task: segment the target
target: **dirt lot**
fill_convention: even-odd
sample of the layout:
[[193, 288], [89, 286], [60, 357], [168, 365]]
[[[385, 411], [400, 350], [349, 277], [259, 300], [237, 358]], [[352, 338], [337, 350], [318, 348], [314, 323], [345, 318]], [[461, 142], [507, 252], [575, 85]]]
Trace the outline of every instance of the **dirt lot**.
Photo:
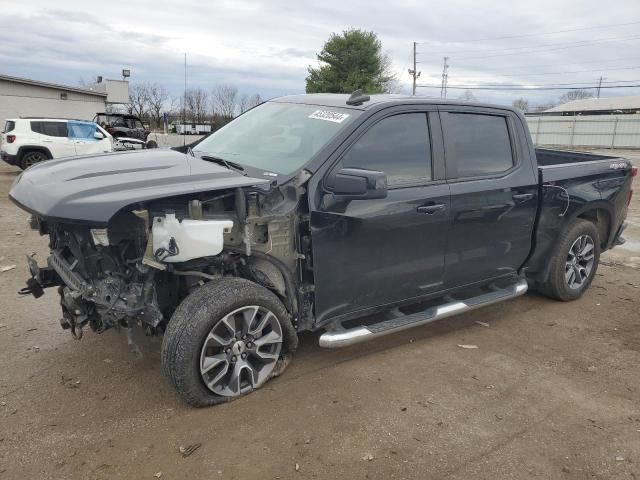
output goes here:
[[[159, 339], [141, 338], [142, 359], [129, 354], [124, 335], [108, 332], [100, 336], [89, 332], [78, 342], [58, 326], [59, 310], [55, 293], [51, 290], [40, 300], [15, 295], [27, 276], [23, 253], [36, 251], [41, 261], [46, 255], [46, 241], [27, 228], [26, 214], [10, 204], [5, 195], [18, 170], [0, 166], [0, 265], [18, 265], [0, 276], [0, 479], [145, 479], [349, 478], [484, 479], [599, 479], [640, 478], [640, 194], [633, 201], [627, 246], [605, 255], [594, 284], [582, 300], [572, 303], [554, 302], [534, 294], [371, 343], [339, 351], [319, 350], [316, 335], [303, 336], [301, 350], [286, 374], [246, 398], [210, 409], [193, 409], [184, 405], [161, 375], [159, 363]], [[179, 448], [200, 444], [193, 454], [183, 459]], [[478, 350], [461, 349], [457, 344], [476, 344]]]

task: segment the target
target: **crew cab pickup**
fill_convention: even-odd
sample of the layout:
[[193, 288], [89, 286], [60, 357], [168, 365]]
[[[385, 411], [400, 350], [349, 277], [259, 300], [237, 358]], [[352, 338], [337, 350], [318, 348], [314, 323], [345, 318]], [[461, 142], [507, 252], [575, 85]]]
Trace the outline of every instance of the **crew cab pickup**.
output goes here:
[[282, 97], [255, 107], [199, 143], [184, 150], [148, 150], [88, 158], [54, 160], [31, 167], [18, 177], [9, 193], [13, 202], [32, 214], [32, 227], [49, 236], [51, 253], [43, 267], [29, 257], [31, 276], [23, 292], [41, 296], [44, 288], [56, 286], [61, 298], [63, 326], [79, 339], [87, 326], [99, 333], [111, 328], [124, 329], [133, 347], [136, 326], [151, 334], [164, 334], [161, 357], [163, 373], [188, 403], [199, 406], [215, 404], [246, 394], [284, 370], [297, 346], [299, 332], [322, 330], [320, 346], [330, 348], [348, 346], [522, 295], [532, 286], [551, 298], [564, 301], [579, 299], [593, 280], [601, 253], [621, 243], [635, 168], [624, 158], [534, 148], [523, 115], [512, 108], [411, 97], [371, 96], [356, 92], [350, 95], [324, 94]]

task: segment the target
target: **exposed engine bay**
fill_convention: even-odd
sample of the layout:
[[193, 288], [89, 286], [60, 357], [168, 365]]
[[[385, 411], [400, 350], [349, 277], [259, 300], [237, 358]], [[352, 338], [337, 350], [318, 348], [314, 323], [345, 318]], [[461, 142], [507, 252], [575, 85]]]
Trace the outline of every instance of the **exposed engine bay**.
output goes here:
[[34, 258], [29, 259], [32, 276], [24, 293], [42, 294], [42, 288], [58, 285], [63, 316], [61, 325], [79, 339], [86, 326], [99, 333], [111, 328], [125, 328], [129, 333], [134, 326], [143, 327], [147, 335], [162, 334], [176, 306], [198, 285], [227, 276], [243, 277], [265, 286], [279, 296], [291, 314], [297, 328], [299, 318], [298, 305], [309, 305], [306, 317], [311, 317], [309, 294], [296, 286], [303, 281], [304, 262], [309, 258], [310, 242], [304, 241], [307, 246], [297, 245], [298, 239], [308, 237], [303, 184], [309, 176], [304, 172], [286, 185], [271, 189], [241, 187], [149, 201], [121, 210], [110, 219], [106, 227], [69, 223], [55, 223], [33, 215], [32, 226], [49, 235], [51, 254], [45, 268], [39, 267]]

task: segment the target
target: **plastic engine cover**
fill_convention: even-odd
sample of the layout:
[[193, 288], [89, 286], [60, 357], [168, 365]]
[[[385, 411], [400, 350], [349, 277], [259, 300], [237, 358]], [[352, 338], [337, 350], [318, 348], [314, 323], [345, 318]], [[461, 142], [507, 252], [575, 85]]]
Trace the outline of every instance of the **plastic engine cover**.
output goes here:
[[233, 220], [199, 220], [185, 219], [181, 222], [177, 220], [173, 212], [162, 217], [154, 217], [152, 229], [153, 252], [157, 259], [169, 263], [182, 262], [197, 258], [217, 255], [222, 251], [224, 240], [223, 236], [225, 231], [230, 231], [233, 226]]

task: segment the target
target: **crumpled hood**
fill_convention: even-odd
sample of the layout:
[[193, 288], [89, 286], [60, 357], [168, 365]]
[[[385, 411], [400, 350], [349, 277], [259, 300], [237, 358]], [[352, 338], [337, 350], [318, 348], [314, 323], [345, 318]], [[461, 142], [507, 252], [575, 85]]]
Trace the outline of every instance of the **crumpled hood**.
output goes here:
[[268, 184], [270, 180], [247, 177], [218, 165], [168, 149], [154, 149], [117, 153], [65, 158], [43, 162], [24, 171], [15, 181], [9, 193], [10, 199], [23, 209], [49, 220], [70, 221], [104, 225], [119, 210], [134, 203], [154, 199], [199, 192], [246, 186]]

